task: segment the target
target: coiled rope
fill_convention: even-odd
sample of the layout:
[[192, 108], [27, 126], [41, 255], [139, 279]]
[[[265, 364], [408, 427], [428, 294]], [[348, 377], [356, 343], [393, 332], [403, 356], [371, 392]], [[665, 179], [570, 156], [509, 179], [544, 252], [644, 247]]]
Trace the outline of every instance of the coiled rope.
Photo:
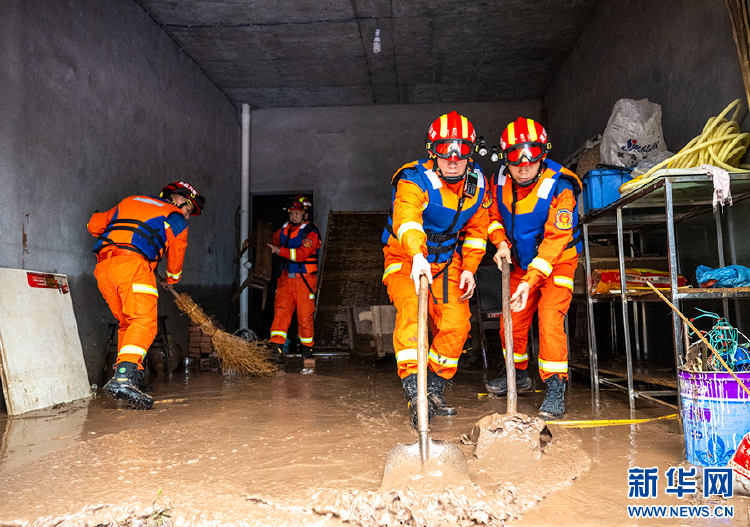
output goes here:
[[[621, 194], [628, 193], [649, 183], [658, 177], [655, 172], [663, 168], [689, 168], [698, 167], [703, 164], [709, 164], [730, 171], [739, 168], [750, 169], [750, 165], [740, 165], [740, 161], [750, 145], [750, 133], [741, 133], [737, 118], [742, 106], [741, 99], [736, 99], [725, 108], [717, 117], [713, 117], [708, 120], [701, 134], [693, 139], [675, 155], [659, 163], [642, 175], [624, 183], [618, 188]], [[724, 118], [734, 106], [734, 113], [729, 121]]]

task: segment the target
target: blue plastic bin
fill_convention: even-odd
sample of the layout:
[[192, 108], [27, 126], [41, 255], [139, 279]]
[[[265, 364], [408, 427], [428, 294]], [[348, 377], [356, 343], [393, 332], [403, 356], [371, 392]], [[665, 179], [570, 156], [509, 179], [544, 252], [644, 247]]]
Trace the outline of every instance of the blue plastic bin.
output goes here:
[[592, 210], [605, 207], [620, 198], [619, 187], [624, 183], [632, 179], [631, 174], [631, 168], [624, 168], [608, 167], [589, 170], [584, 176], [583, 183], [583, 198], [584, 214], [588, 214]]

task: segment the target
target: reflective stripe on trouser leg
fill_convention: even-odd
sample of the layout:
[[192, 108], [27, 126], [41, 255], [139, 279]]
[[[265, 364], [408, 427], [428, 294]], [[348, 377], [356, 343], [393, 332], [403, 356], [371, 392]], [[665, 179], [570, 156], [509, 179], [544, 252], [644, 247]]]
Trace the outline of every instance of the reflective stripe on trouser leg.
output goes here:
[[297, 307], [298, 335], [303, 346], [312, 347], [314, 343], [314, 326], [313, 321], [314, 317], [315, 303], [314, 295], [311, 297], [310, 289], [315, 291], [317, 286], [317, 275], [306, 274], [305, 277], [310, 290], [301, 276], [295, 277], [297, 296]]
[[572, 291], [568, 285], [573, 278], [577, 264], [576, 260], [560, 262], [556, 265], [551, 276], [541, 284], [541, 296], [538, 306], [538, 310], [540, 345], [539, 366], [540, 376], [543, 381], [555, 374], [559, 374], [566, 379], [568, 375], [568, 347], [564, 324], [564, 318], [569, 308], [572, 297]]
[[95, 275], [100, 291], [119, 323], [118, 336], [118, 362], [126, 361], [141, 364], [157, 333], [157, 307], [158, 295], [155, 278], [149, 263], [136, 256], [111, 258], [98, 263], [95, 269]]
[[397, 358], [398, 374], [402, 379], [411, 374], [417, 374], [417, 297], [414, 290], [414, 283], [409, 276], [410, 265], [404, 264], [405, 271], [400, 269], [389, 274], [384, 279], [390, 299], [397, 310], [393, 339], [393, 343]]
[[[528, 336], [531, 325], [539, 297], [539, 290], [536, 288], [529, 292], [526, 306], [523, 311], [517, 312], [511, 312], [513, 331], [513, 347], [514, 361], [516, 369], [525, 370], [528, 366]], [[526, 272], [516, 265], [515, 270], [511, 271], [510, 280], [510, 294], [514, 294], [517, 288]], [[500, 334], [504, 350], [505, 348], [504, 319], [505, 313], [500, 320]]]
[[[430, 316], [433, 323], [433, 340], [429, 356], [429, 365], [434, 372], [445, 379], [451, 379], [455, 374], [459, 360], [471, 326], [470, 321], [471, 314], [468, 300], [462, 302], [459, 297], [465, 293], [459, 287], [463, 259], [456, 253], [449, 269], [439, 277], [433, 281], [432, 290], [437, 301], [429, 303]], [[448, 303], [443, 302], [444, 281], [447, 275], [448, 283]]]
[[296, 308], [296, 297], [293, 280], [294, 280], [283, 274], [278, 278], [274, 304], [274, 317], [271, 328], [271, 335], [270, 342], [276, 344], [285, 344], [287, 337], [287, 332], [293, 315]]

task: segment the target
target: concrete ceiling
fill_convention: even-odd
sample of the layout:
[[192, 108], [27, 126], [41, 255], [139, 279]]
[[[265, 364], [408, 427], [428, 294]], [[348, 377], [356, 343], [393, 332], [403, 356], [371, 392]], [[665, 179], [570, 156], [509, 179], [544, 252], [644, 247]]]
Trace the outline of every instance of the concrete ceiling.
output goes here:
[[[248, 102], [253, 108], [471, 102], [487, 102], [541, 98], [591, 16], [599, 0], [299, 0], [135, 0], [168, 33], [236, 105]], [[376, 28], [381, 29], [382, 51], [375, 55], [372, 46]]]

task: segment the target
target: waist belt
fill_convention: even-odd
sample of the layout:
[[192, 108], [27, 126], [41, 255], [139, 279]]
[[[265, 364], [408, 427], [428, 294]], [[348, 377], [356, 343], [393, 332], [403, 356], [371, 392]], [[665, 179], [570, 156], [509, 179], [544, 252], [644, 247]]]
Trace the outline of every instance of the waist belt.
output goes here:
[[114, 249], [103, 250], [97, 254], [97, 263], [98, 263], [110, 258], [120, 256], [133, 256], [143, 260], [147, 260], [134, 250], [125, 249], [121, 248], [112, 248]]

